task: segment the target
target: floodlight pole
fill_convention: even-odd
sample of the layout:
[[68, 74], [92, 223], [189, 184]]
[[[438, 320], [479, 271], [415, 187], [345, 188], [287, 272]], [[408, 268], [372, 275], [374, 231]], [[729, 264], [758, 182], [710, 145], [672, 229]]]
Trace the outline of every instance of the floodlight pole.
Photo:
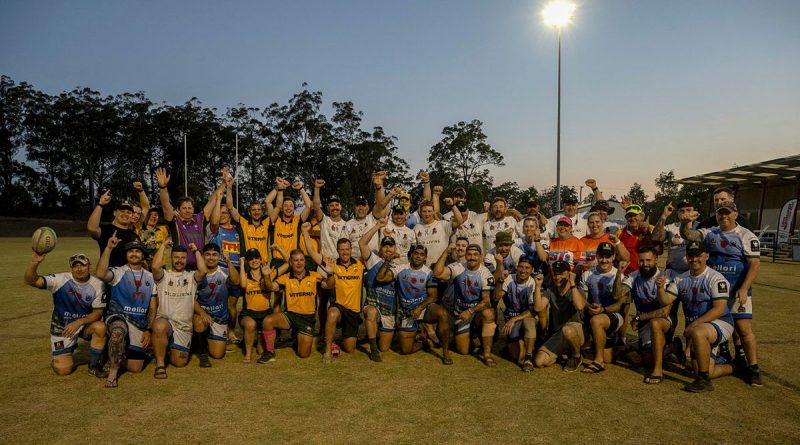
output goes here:
[[184, 139], [184, 192], [185, 196], [188, 196], [188, 167], [187, 144], [187, 137], [185, 132], [183, 133]]
[[557, 178], [556, 185], [556, 204], [555, 211], [561, 210], [561, 183], [560, 172], [561, 168], [560, 143], [560, 139], [561, 121], [560, 123], [561, 109], [561, 26], [558, 30], [557, 44], [558, 48], [557, 53], [557, 169], [556, 174]]
[[239, 205], [239, 200], [238, 169], [238, 133], [236, 133], [235, 146], [235, 159], [234, 174], [235, 186], [236, 204], [236, 208], [240, 208]]

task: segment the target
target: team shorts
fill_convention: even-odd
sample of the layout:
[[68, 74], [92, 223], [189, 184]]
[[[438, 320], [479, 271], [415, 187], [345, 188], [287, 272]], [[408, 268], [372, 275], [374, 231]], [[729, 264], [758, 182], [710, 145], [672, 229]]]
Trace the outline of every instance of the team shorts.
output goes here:
[[218, 323], [213, 320], [209, 327], [210, 330], [208, 338], [212, 340], [221, 341], [227, 341], [227, 332], [228, 328], [227, 324]]
[[[535, 338], [536, 334], [535, 329], [535, 324], [538, 317], [531, 317], [516, 321], [513, 326], [511, 332], [508, 337], [508, 341], [513, 342], [521, 340], [525, 338]], [[531, 320], [534, 324], [532, 336], [528, 331], [525, 326], [525, 320]]]
[[[564, 355], [570, 355], [571, 353], [569, 343], [563, 333], [563, 326], [546, 340], [540, 350], [548, 355], [553, 361]], [[585, 341], [584, 330], [583, 324], [579, 322], [567, 322], [564, 326], [569, 326], [573, 328], [578, 336], [577, 340], [580, 345], [583, 345]]]
[[619, 313], [606, 313], [610, 320], [610, 324], [606, 331], [606, 340], [605, 347], [606, 349], [613, 348], [616, 341], [616, 333], [623, 327], [625, 320], [624, 316]]
[[288, 311], [282, 313], [291, 327], [296, 330], [298, 334], [310, 336], [314, 337], [314, 330], [316, 322], [316, 318], [314, 314], [300, 314]]
[[50, 338], [51, 342], [51, 351], [53, 356], [56, 356], [73, 352], [77, 347], [79, 337], [87, 341], [91, 340], [91, 335], [88, 334], [85, 326], [81, 326], [73, 336], [69, 337], [56, 336], [51, 334]]
[[262, 311], [256, 311], [248, 309], [244, 309], [239, 313], [238, 318], [239, 324], [242, 325], [242, 319], [246, 316], [251, 318], [255, 321], [256, 325], [256, 329], [259, 333], [262, 329], [263, 319], [268, 315], [272, 314], [274, 310], [269, 309]]
[[[650, 322], [651, 320], [647, 320], [646, 322], [640, 324], [638, 330], [638, 342], [640, 350], [647, 350], [652, 348], [652, 325]], [[666, 321], [671, 328], [673, 323], [669, 317], [659, 317], [661, 318], [652, 319], [654, 320], [658, 319]]]
[[182, 328], [174, 321], [165, 317], [158, 317], [158, 319], [167, 321], [169, 325], [169, 345], [171, 349], [187, 352], [190, 352], [190, 349], [192, 337], [192, 331], [190, 327], [188, 330]]
[[111, 315], [106, 320], [106, 324], [110, 327], [111, 323], [117, 320], [125, 322], [125, 327], [127, 339], [126, 355], [128, 359], [138, 360], [142, 360], [145, 358], [144, 354], [146, 350], [143, 346], [142, 340], [144, 331], [135, 326], [122, 316], [116, 315]]
[[454, 311], [449, 313], [449, 319], [451, 326], [453, 332], [455, 336], [462, 335], [470, 332], [472, 325], [476, 318], [476, 313], [474, 313], [465, 321], [459, 319], [458, 314]]
[[733, 333], [734, 329], [733, 325], [724, 321], [718, 319], [710, 322], [711, 325], [713, 326], [717, 333], [717, 337], [716, 341], [711, 344], [712, 348], [716, 348], [717, 346], [728, 341], [731, 337]]
[[411, 314], [407, 317], [401, 318], [400, 323], [399, 330], [405, 332], [417, 332], [420, 323], [424, 323], [431, 305], [428, 306], [422, 310], [419, 317], [415, 318]]
[[241, 294], [241, 288], [238, 286], [229, 286], [228, 289], [228, 297], [231, 298], [238, 298]]
[[337, 303], [333, 303], [330, 307], [335, 307], [340, 311], [341, 317], [339, 322], [342, 330], [342, 335], [344, 338], [357, 337], [359, 327], [362, 321], [360, 312], [352, 311]]
[[748, 295], [747, 299], [744, 305], [741, 305], [738, 300], [735, 296], [729, 298], [728, 302], [728, 306], [732, 315], [734, 320], [743, 319], [752, 319], [752, 296]]

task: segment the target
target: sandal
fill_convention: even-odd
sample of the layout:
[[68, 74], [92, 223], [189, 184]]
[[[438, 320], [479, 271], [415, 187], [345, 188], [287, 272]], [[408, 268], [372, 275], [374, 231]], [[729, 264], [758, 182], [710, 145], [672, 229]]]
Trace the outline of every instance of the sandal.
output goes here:
[[116, 377], [112, 379], [107, 379], [106, 378], [104, 387], [107, 388], [114, 388], [118, 387], [118, 380]]
[[644, 378], [643, 383], [648, 384], [658, 384], [662, 382], [664, 378], [663, 379], [663, 375], [649, 375]]
[[489, 367], [495, 367], [498, 365], [497, 364], [493, 358], [494, 357], [489, 356], [484, 358], [484, 364]]
[[452, 358], [448, 356], [449, 357], [442, 357], [442, 361], [444, 365], [452, 365], [454, 362]]
[[166, 367], [164, 366], [157, 366], [154, 371], [154, 378], [157, 379], [165, 379], [169, 376], [167, 376]]
[[588, 365], [584, 365], [583, 373], [592, 374], [600, 373], [604, 371], [605, 371], [605, 367], [604, 367], [599, 363], [595, 361], [593, 361]]

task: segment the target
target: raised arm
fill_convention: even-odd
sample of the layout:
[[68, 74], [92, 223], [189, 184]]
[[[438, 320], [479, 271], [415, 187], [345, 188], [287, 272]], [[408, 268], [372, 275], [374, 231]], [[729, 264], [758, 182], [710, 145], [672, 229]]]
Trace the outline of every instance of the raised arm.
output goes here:
[[24, 276], [24, 281], [27, 285], [41, 289], [46, 289], [46, 282], [44, 278], [37, 273], [39, 265], [44, 261], [46, 255], [40, 255], [33, 251], [31, 260], [26, 268]]
[[151, 270], [154, 280], [158, 281], [162, 279], [164, 274], [163, 270], [164, 264], [164, 257], [165, 251], [168, 247], [172, 247], [173, 243], [171, 239], [166, 239], [161, 245], [154, 255], [151, 264]]
[[662, 307], [671, 305], [677, 299], [677, 295], [666, 291], [666, 277], [662, 271], [656, 279], [657, 293], [657, 298]]
[[386, 175], [385, 171], [378, 171], [372, 173], [371, 177], [373, 186], [375, 191], [374, 196], [374, 203], [372, 211], [374, 218], [381, 218], [385, 207], [389, 200], [387, 198], [384, 189], [384, 179]]
[[288, 185], [288, 181], [285, 181], [283, 178], [275, 177], [276, 186], [267, 198], [271, 197], [277, 198], [278, 206], [273, 205], [273, 200], [267, 199], [265, 203], [268, 216], [273, 224], [279, 216], [283, 199], [283, 192]]
[[190, 243], [188, 247], [190, 251], [190, 254], [194, 255], [196, 260], [197, 269], [194, 274], [195, 282], [199, 283], [203, 280], [207, 273], [207, 267], [203, 256], [201, 251], [197, 247], [194, 243]]
[[611, 242], [615, 247], [617, 257], [620, 261], [629, 262], [630, 260], [630, 253], [625, 245], [621, 242], [616, 234], [610, 233], [609, 232], [608, 237]]
[[132, 184], [133, 187], [137, 192], [140, 207], [141, 207], [143, 216], [140, 220], [140, 226], [143, 222], [143, 219], [147, 214], [150, 208], [150, 202], [146, 192], [144, 190], [142, 182], [138, 181], [134, 181]]
[[109, 239], [107, 245], [101, 254], [97, 267], [96, 274], [99, 279], [107, 283], [111, 282], [113, 279], [113, 273], [107, 269], [108, 267], [112, 250], [118, 245], [121, 240], [116, 237], [117, 232], [115, 230]]
[[432, 196], [431, 200], [433, 204], [435, 214], [437, 219], [442, 219], [442, 214], [440, 210], [440, 196], [443, 192], [443, 187], [438, 185], [433, 187]]
[[224, 167], [222, 173], [222, 178], [219, 184], [209, 198], [203, 209], [203, 213], [206, 218], [210, 215], [212, 211], [217, 199], [222, 196], [225, 191], [226, 187], [226, 179], [229, 175], [227, 167]]
[[100, 222], [104, 206], [111, 202], [111, 198], [110, 191], [106, 191], [101, 196], [98, 203], [91, 214], [89, 219], [87, 222], [87, 230], [93, 239], [98, 239], [101, 235]]
[[210, 214], [205, 214], [209, 221], [209, 229], [211, 233], [215, 233], [218, 230], [220, 217], [222, 196], [215, 192], [213, 196], [216, 198], [214, 205]]
[[422, 200], [432, 200], [432, 192], [430, 182], [430, 178], [429, 173], [424, 171], [420, 171], [418, 176], [423, 185], [423, 189]]
[[[322, 256], [316, 249], [312, 240], [310, 236], [310, 231], [312, 227], [310, 222], [304, 222], [301, 227], [301, 231], [306, 249], [309, 255], [316, 264], [322, 264], [323, 260]], [[288, 260], [289, 257], [284, 257]]]
[[311, 213], [313, 205], [311, 200], [303, 186], [302, 182], [296, 181], [292, 186], [293, 189], [297, 190], [304, 204], [304, 207], [300, 215], [301, 221], [306, 221]]
[[[229, 255], [225, 252], [222, 252], [222, 256], [227, 266], [228, 272], [229, 270], [229, 275], [228, 280], [231, 285], [238, 286], [240, 283], [240, 276], [239, 272], [230, 259]], [[243, 263], [244, 259], [239, 260]]]
[[598, 187], [595, 179], [587, 179], [584, 184], [591, 189], [593, 195], [591, 200], [594, 202], [604, 200], [604, 196], [602, 192]]
[[375, 234], [384, 227], [386, 227], [388, 220], [386, 217], [383, 217], [378, 220], [375, 225], [370, 228], [363, 234], [359, 240], [360, 257], [364, 259], [368, 258], [372, 253], [369, 247], [370, 241]]
[[702, 232], [698, 230], [692, 229], [692, 223], [698, 218], [699, 214], [697, 211], [692, 211], [690, 214], [680, 218], [680, 233], [682, 237], [686, 240], [691, 241], [702, 241], [704, 237]]
[[321, 200], [320, 191], [324, 186], [326, 182], [322, 179], [316, 179], [314, 184], [314, 188], [312, 200], [314, 216], [317, 221], [321, 223], [324, 217], [324, 213], [322, 210], [322, 205]]
[[169, 222], [173, 221], [175, 214], [174, 209], [171, 204], [169, 194], [167, 187], [171, 176], [167, 174], [165, 168], [159, 167], [156, 171], [156, 177], [159, 189], [159, 197], [162, 209], [164, 219]]
[[[280, 291], [279, 284], [272, 279], [272, 272], [268, 264], [263, 264], [261, 269], [264, 282], [265, 290], [273, 292]], [[276, 277], [280, 275], [281, 274], [277, 274]]]
[[225, 205], [227, 206], [231, 216], [232, 221], [239, 222], [241, 216], [238, 210], [234, 204], [232, 188], [233, 180], [233, 176], [227, 176], [225, 183]]
[[666, 221], [673, 212], [674, 208], [671, 201], [664, 208], [661, 216], [654, 227], [651, 237], [654, 241], [658, 241], [663, 242], [666, 237], [666, 233], [665, 229]]
[[450, 243], [446, 249], [442, 253], [434, 265], [433, 271], [434, 277], [440, 280], [446, 281], [452, 279], [452, 273], [450, 268], [446, 266], [446, 261], [448, 257], [456, 248], [455, 243]]

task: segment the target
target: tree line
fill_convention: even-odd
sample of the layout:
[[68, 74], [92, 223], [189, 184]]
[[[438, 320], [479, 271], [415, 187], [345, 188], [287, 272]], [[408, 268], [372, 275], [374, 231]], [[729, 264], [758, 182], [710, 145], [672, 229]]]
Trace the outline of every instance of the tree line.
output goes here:
[[[152, 102], [144, 92], [105, 95], [86, 86], [52, 95], [4, 75], [0, 79], [0, 195], [4, 201], [0, 214], [83, 218], [92, 210], [100, 194], [110, 189], [118, 199], [136, 196], [130, 185], [135, 179], [147, 184], [152, 199], [156, 198], [155, 168], [165, 165], [172, 173], [170, 196], [186, 195], [203, 201], [219, 179], [221, 166], [233, 166], [238, 137], [238, 182], [241, 203], [261, 198], [274, 186], [273, 177], [279, 176], [302, 181], [310, 187], [316, 177], [326, 179], [325, 195], [338, 194], [347, 209], [357, 195], [373, 195], [369, 172], [383, 170], [388, 173], [387, 186], [401, 185], [419, 199], [422, 190], [407, 162], [398, 155], [397, 138], [387, 133], [383, 127], [364, 128], [363, 115], [352, 102], [331, 102], [331, 116], [324, 114], [323, 92], [310, 90], [307, 83], [285, 103], [274, 103], [260, 108], [242, 104], [222, 110], [206, 107], [195, 97], [179, 105]], [[441, 140], [430, 148], [427, 167], [434, 184], [443, 185], [448, 192], [459, 186], [467, 191], [470, 207], [477, 210], [494, 196], [504, 196], [512, 206], [522, 210], [528, 201], [538, 200], [547, 214], [554, 213], [555, 186], [540, 191], [532, 186], [526, 188], [513, 181], [495, 184], [490, 168], [505, 165], [504, 156], [490, 145], [479, 119], [444, 126]], [[679, 187], [672, 171], [659, 174], [655, 199], [646, 203], [652, 217], [672, 197], [680, 195], [706, 203], [708, 190], [703, 187]], [[647, 202], [640, 184], [633, 184], [630, 193], [635, 202]], [[562, 186], [562, 197], [577, 197], [576, 187]], [[188, 171], [188, 190], [184, 190], [182, 178], [185, 166]], [[184, 167], [184, 134], [188, 161]]]

